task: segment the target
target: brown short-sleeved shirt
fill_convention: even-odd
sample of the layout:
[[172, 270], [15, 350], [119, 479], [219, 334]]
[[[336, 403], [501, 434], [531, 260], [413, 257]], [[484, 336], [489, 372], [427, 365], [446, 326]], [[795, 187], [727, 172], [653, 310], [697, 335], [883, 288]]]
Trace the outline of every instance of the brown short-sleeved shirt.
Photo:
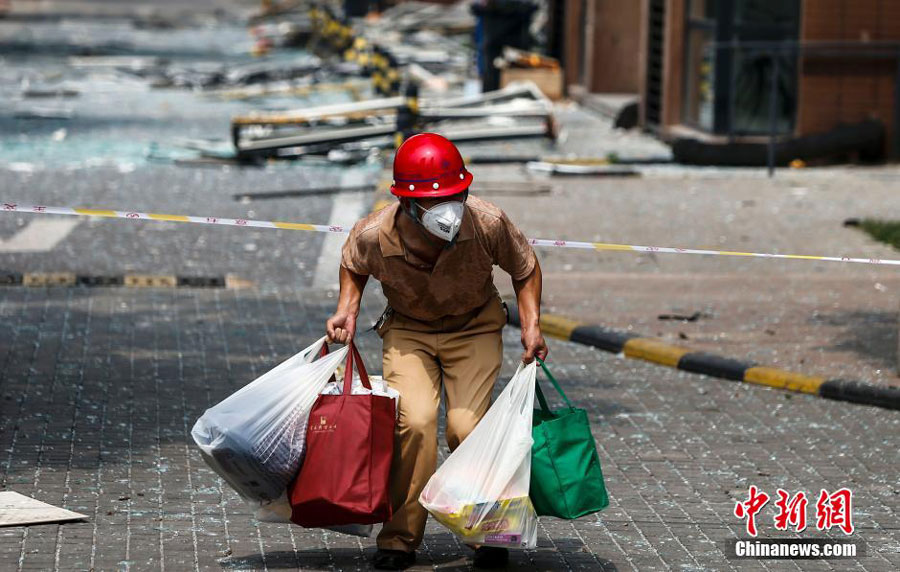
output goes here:
[[357, 274], [373, 276], [381, 282], [384, 294], [394, 311], [424, 322], [467, 313], [484, 305], [495, 292], [492, 274], [493, 266], [498, 265], [516, 280], [527, 278], [534, 269], [536, 259], [533, 249], [519, 229], [514, 226], [503, 211], [491, 203], [470, 195], [466, 203], [465, 211], [456, 244], [442, 252], [433, 266], [423, 264], [408, 253], [395, 225], [397, 216], [403, 215], [397, 203], [371, 214], [355, 224], [342, 250], [342, 266]]

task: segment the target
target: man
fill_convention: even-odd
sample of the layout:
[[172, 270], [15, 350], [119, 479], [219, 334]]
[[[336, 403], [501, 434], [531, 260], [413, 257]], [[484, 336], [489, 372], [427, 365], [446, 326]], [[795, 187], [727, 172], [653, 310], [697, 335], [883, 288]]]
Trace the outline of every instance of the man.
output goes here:
[[[502, 362], [502, 330], [507, 316], [493, 283], [492, 270], [495, 263], [511, 275], [518, 300], [524, 361], [547, 357], [547, 348], [539, 327], [541, 272], [532, 248], [523, 235], [496, 206], [467, 194], [473, 179], [454, 144], [437, 134], [425, 133], [412, 136], [397, 149], [391, 191], [400, 201], [357, 222], [343, 248], [338, 308], [326, 324], [328, 339], [345, 344], [354, 336], [362, 292], [370, 275], [380, 281], [389, 305], [375, 327], [383, 342], [383, 369], [385, 381], [400, 393], [398, 422], [390, 484], [394, 515], [378, 535], [374, 566], [380, 569], [403, 569], [415, 563], [415, 552], [423, 537], [427, 514], [417, 497], [437, 467], [437, 418], [441, 389], [446, 396], [448, 446], [453, 450], [470, 433], [489, 407], [492, 390]], [[505, 565], [509, 554], [503, 548], [477, 547], [475, 566], [492, 567]]]

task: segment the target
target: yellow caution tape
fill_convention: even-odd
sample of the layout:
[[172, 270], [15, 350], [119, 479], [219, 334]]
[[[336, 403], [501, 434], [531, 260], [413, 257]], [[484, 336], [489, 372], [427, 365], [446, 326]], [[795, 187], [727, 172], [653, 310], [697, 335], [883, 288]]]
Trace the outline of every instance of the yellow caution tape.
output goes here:
[[[129, 211], [62, 207], [27, 204], [12, 202], [1, 202], [0, 211], [39, 214], [48, 214], [78, 216], [94, 216], [138, 220], [153, 220], [244, 227], [267, 228], [337, 233], [349, 233], [349, 227], [299, 223], [184, 215], [163, 214]], [[531, 245], [540, 247], [584, 249], [606, 251], [628, 251], [642, 253], [658, 253], [753, 257], [757, 258], [803, 260], [900, 266], [900, 260], [871, 258], [782, 254], [694, 249], [667, 247], [571, 241], [533, 238], [527, 240]]]

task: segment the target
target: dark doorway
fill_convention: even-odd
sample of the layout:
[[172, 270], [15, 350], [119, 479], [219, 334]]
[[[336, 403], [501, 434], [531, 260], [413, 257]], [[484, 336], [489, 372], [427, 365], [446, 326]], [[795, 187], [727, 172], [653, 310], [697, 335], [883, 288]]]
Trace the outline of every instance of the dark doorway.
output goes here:
[[[779, 42], [796, 42], [799, 34], [800, 0], [688, 0], [685, 16], [685, 59], [683, 120], [687, 124], [709, 132], [724, 134], [751, 134], [768, 133], [771, 98], [775, 97], [775, 126], [778, 133], [793, 132], [797, 102], [797, 58], [795, 50], [777, 50]], [[763, 43], [771, 47], [762, 48]]]

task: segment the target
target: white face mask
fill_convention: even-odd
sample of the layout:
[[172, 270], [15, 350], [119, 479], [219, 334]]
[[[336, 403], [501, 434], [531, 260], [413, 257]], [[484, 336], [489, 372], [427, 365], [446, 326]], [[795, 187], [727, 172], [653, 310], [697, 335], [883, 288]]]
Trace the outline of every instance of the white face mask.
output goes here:
[[421, 216], [421, 222], [425, 229], [434, 235], [449, 242], [452, 241], [460, 229], [464, 212], [464, 202], [460, 201], [449, 201], [435, 205], [430, 209], [420, 208], [423, 214]]

